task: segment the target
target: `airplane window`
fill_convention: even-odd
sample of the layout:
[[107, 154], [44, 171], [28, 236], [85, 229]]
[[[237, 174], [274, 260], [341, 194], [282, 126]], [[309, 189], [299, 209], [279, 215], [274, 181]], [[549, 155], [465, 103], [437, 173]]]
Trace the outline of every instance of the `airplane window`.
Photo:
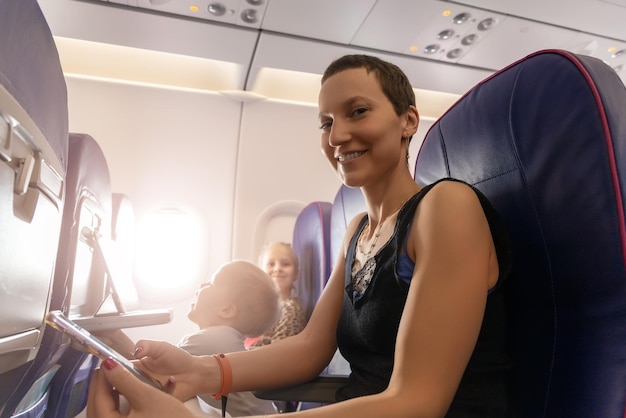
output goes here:
[[137, 226], [135, 273], [139, 295], [154, 299], [176, 298], [185, 294], [188, 289], [195, 287], [200, 275], [202, 255], [206, 255], [203, 233], [205, 229], [199, 219], [181, 210], [168, 208], [152, 212], [140, 219]]

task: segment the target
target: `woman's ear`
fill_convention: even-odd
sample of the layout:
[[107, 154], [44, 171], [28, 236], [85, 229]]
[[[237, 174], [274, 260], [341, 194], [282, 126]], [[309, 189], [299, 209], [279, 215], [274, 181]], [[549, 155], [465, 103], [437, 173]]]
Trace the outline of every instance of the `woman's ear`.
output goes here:
[[418, 128], [419, 124], [419, 115], [418, 111], [416, 107], [412, 105], [410, 105], [408, 110], [406, 114], [406, 122], [405, 131], [407, 131], [409, 135], [407, 136], [409, 137], [413, 136], [416, 132]]

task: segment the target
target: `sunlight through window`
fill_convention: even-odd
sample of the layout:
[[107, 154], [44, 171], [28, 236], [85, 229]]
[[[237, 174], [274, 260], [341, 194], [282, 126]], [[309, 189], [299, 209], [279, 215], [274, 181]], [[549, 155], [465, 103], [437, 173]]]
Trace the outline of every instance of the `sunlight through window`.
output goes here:
[[143, 294], [147, 291], [151, 296], [161, 298], [173, 293], [196, 285], [200, 271], [200, 258], [203, 252], [202, 223], [190, 214], [177, 209], [162, 209], [146, 215], [137, 225], [136, 276]]

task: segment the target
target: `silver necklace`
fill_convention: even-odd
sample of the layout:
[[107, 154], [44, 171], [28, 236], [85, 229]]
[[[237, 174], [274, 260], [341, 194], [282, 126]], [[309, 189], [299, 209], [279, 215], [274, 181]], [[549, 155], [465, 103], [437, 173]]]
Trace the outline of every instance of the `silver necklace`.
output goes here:
[[[388, 215], [380, 222], [378, 224], [374, 231], [374, 235], [370, 244], [367, 252], [363, 251], [362, 245], [363, 243], [363, 239], [364, 235], [362, 230], [359, 238], [357, 248], [366, 258], [369, 257], [376, 245], [378, 239], [380, 235], [382, 227], [389, 218], [395, 214], [401, 209], [405, 202], [406, 201], [402, 201], [398, 208]], [[368, 231], [371, 224], [370, 224], [368, 220]]]

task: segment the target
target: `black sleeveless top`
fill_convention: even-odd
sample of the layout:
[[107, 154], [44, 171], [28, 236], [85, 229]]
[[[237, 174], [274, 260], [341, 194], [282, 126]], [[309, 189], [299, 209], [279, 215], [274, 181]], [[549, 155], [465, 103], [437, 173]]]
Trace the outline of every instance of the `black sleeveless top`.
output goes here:
[[[351, 371], [348, 384], [336, 393], [337, 401], [381, 392], [387, 388], [393, 368], [395, 345], [399, 325], [410, 284], [398, 276], [398, 260], [406, 255], [406, 240], [417, 205], [430, 189], [440, 181], [459, 181], [451, 178], [444, 179], [425, 187], [404, 204], [398, 214], [394, 231], [390, 239], [373, 258], [367, 261], [357, 276], [365, 274], [366, 287], [360, 291], [353, 286], [352, 271], [358, 238], [367, 223], [367, 215], [363, 218], [350, 242], [347, 252], [345, 274], [346, 291], [337, 332], [338, 346], [342, 355], [350, 363]], [[498, 259], [500, 276], [496, 285], [489, 292], [483, 321], [478, 340], [451, 406], [446, 417], [493, 417], [502, 418], [507, 416], [508, 382], [510, 363], [506, 345], [506, 309], [502, 282], [510, 270], [511, 254], [509, 239], [504, 224], [484, 195], [473, 188], [479, 199], [489, 224]]]

